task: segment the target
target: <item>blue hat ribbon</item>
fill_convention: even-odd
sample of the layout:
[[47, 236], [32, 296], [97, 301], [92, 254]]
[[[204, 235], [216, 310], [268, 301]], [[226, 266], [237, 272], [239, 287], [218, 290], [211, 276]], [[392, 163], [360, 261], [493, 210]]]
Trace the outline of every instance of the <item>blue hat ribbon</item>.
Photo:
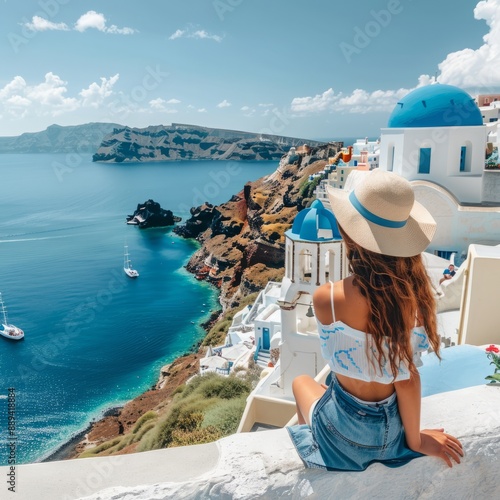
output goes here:
[[350, 202], [359, 213], [368, 221], [383, 227], [392, 228], [401, 228], [405, 226], [407, 221], [396, 221], [382, 218], [371, 212], [364, 207], [359, 201], [356, 196], [354, 191], [351, 191], [349, 198]]

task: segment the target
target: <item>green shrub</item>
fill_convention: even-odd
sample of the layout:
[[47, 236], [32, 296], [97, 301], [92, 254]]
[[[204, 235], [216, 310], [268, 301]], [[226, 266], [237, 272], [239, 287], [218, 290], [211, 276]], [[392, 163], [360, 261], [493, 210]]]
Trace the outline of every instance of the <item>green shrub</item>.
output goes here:
[[81, 458], [89, 457], [102, 452], [104, 451], [108, 451], [112, 448], [117, 445], [121, 442], [121, 438], [117, 438], [110, 441], [105, 442], [100, 445], [88, 450], [87, 450], [80, 455]]
[[171, 447], [185, 446], [206, 443], [215, 441], [223, 437], [221, 431], [214, 427], [208, 427], [206, 428], [201, 428], [188, 432], [178, 430], [173, 432], [172, 437]]
[[207, 380], [208, 381], [199, 388], [204, 398], [212, 398], [217, 397], [223, 399], [229, 399], [236, 398], [242, 395], [249, 393], [251, 388], [247, 382], [235, 377], [220, 377]]
[[234, 433], [237, 431], [246, 403], [246, 396], [234, 399], [221, 401], [206, 411], [201, 428], [208, 428], [213, 427], [220, 430], [223, 437]]
[[158, 418], [157, 417], [157, 413], [153, 411], [148, 411], [139, 418], [134, 427], [132, 432], [135, 434], [139, 431], [143, 424], [149, 420]]
[[151, 421], [141, 427], [140, 432], [138, 432], [135, 438], [135, 441], [141, 441], [144, 435], [150, 431], [150, 430], [155, 428], [155, 423]]

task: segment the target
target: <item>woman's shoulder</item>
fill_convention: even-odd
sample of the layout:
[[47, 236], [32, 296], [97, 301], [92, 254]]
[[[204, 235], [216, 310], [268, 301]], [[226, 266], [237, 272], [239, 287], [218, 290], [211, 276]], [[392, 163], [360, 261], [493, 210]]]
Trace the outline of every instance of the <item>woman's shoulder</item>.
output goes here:
[[[332, 283], [328, 283], [321, 286], [314, 293], [313, 300], [316, 316], [320, 323], [327, 325], [331, 324], [335, 320], [340, 320], [351, 327], [359, 329], [365, 325], [368, 311], [368, 305], [366, 300], [360, 292], [358, 287], [353, 284], [353, 275], [342, 280]], [[332, 309], [332, 290], [334, 303]]]

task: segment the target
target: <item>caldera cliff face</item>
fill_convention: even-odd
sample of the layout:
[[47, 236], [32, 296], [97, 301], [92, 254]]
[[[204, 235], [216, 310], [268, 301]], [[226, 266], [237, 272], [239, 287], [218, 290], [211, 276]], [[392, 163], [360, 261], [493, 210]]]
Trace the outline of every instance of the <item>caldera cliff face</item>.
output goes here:
[[183, 236], [197, 239], [202, 246], [191, 258], [186, 267], [198, 277], [211, 282], [221, 289], [220, 300], [223, 308], [236, 306], [242, 297], [261, 289], [271, 280], [281, 280], [284, 273], [285, 243], [284, 232], [290, 228], [297, 213], [315, 200], [314, 190], [322, 176], [311, 177], [324, 169], [328, 159], [341, 147], [341, 143], [330, 143], [307, 151], [307, 155], [288, 154], [284, 156], [275, 172], [254, 182], [247, 183], [242, 190], [227, 202], [218, 206], [207, 203], [191, 209], [191, 216], [184, 225], [176, 227], [174, 231]]

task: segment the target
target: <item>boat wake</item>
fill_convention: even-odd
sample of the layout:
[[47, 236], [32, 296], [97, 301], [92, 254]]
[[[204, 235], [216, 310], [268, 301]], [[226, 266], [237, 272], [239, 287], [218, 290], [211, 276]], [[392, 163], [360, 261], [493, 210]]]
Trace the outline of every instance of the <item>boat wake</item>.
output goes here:
[[66, 238], [70, 236], [71, 235], [61, 235], [59, 236], [50, 236], [34, 238], [24, 238], [12, 239], [0, 240], [0, 243], [7, 243], [20, 242], [33, 241], [37, 241], [55, 239]]
[[51, 239], [61, 238], [65, 238], [71, 236], [70, 234], [65, 235], [43, 236], [38, 237], [34, 235], [37, 235], [66, 231], [88, 227], [95, 225], [93, 224], [84, 224], [86, 225], [81, 225], [62, 228], [45, 230], [43, 231], [38, 231], [21, 233], [4, 235], [0, 235], [0, 243], [22, 242], [25, 241], [37, 241]]

